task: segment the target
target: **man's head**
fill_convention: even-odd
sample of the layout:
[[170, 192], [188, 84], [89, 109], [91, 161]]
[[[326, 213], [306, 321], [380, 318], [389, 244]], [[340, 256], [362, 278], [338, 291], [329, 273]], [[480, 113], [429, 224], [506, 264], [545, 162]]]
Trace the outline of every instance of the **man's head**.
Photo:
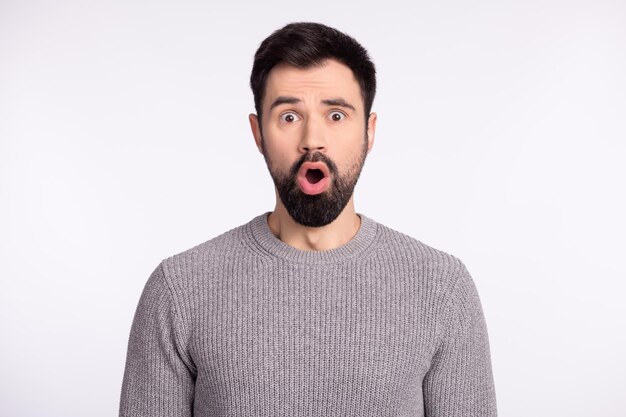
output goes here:
[[376, 91], [376, 76], [375, 67], [366, 50], [353, 38], [333, 28], [317, 23], [302, 22], [289, 24], [274, 32], [262, 42], [255, 54], [250, 80], [250, 84], [254, 97], [255, 107], [258, 117], [262, 118], [263, 108], [262, 104], [265, 93], [267, 77], [274, 66], [280, 63], [286, 63], [301, 69], [305, 69], [320, 65], [328, 59], [335, 59], [350, 68], [361, 90], [365, 114], [369, 117]]
[[305, 226], [318, 227], [331, 223], [343, 210], [352, 197], [353, 191], [368, 152], [373, 143], [376, 115], [370, 111], [375, 93], [375, 69], [364, 48], [347, 35], [325, 26], [311, 23], [296, 23], [287, 26], [275, 32], [263, 42], [256, 53], [251, 79], [257, 115], [250, 115], [250, 122], [256, 142], [266, 161], [280, 200], [295, 221]]

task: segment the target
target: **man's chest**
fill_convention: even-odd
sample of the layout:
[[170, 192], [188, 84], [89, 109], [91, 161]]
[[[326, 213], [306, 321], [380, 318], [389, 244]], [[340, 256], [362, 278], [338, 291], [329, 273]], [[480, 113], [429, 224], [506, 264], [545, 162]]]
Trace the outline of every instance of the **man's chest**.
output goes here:
[[302, 276], [265, 273], [244, 278], [226, 277], [203, 289], [202, 302], [194, 313], [190, 351], [198, 369], [199, 388], [210, 395], [237, 390], [248, 398], [255, 396], [260, 385], [284, 401], [310, 394], [312, 403], [320, 396], [331, 402], [332, 392], [342, 392], [349, 398], [342, 398], [337, 404], [365, 407], [370, 403], [385, 404], [387, 408], [399, 407], [403, 397], [421, 389], [421, 380], [429, 368], [435, 345], [434, 317], [426, 312], [427, 300], [410, 278], [389, 276], [361, 279], [355, 274], [329, 276], [321, 273]]

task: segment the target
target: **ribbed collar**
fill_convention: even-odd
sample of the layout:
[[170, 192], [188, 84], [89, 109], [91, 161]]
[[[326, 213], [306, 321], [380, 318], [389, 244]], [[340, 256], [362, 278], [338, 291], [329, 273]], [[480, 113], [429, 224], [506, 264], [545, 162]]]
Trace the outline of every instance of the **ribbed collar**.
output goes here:
[[377, 235], [378, 224], [373, 220], [367, 217], [362, 214], [358, 214], [361, 219], [361, 223], [359, 229], [354, 237], [348, 242], [340, 247], [324, 251], [306, 251], [295, 248], [283, 242], [273, 235], [266, 219], [271, 212], [267, 212], [254, 218], [249, 224], [248, 230], [255, 245], [260, 246], [264, 251], [281, 258], [298, 263], [315, 264], [320, 264], [336, 262], [362, 255], [371, 247], [375, 240]]

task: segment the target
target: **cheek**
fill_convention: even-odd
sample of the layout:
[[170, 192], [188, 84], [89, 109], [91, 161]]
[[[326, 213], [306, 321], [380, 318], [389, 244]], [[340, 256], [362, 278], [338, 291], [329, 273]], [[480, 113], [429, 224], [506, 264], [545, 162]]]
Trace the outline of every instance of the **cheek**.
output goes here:
[[340, 158], [345, 167], [351, 167], [360, 161], [362, 153], [366, 147], [366, 132], [361, 131], [357, 134], [352, 134], [350, 138], [344, 142], [337, 145], [337, 157]]
[[288, 149], [285, 145], [278, 141], [264, 137], [264, 142], [265, 158], [269, 160], [273, 168], [285, 173], [289, 171], [297, 158], [296, 154]]
[[294, 158], [290, 153], [286, 152], [283, 149], [279, 148], [278, 149], [268, 150], [270, 157], [276, 166], [280, 167], [287, 168], [291, 167]]

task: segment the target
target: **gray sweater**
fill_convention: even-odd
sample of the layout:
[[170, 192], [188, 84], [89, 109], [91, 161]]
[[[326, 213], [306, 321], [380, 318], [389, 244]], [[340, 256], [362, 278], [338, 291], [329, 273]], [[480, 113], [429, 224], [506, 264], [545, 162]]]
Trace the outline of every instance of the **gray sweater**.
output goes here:
[[120, 417], [240, 417], [248, 416], [322, 417], [411, 416], [446, 417], [497, 416], [487, 331], [479, 298], [472, 279], [462, 261], [361, 215], [361, 227], [353, 239], [339, 248], [318, 252], [298, 250], [280, 241], [269, 230], [266, 213], [239, 227], [184, 252], [163, 260], [148, 279], [138, 304], [131, 330], [121, 396]]

